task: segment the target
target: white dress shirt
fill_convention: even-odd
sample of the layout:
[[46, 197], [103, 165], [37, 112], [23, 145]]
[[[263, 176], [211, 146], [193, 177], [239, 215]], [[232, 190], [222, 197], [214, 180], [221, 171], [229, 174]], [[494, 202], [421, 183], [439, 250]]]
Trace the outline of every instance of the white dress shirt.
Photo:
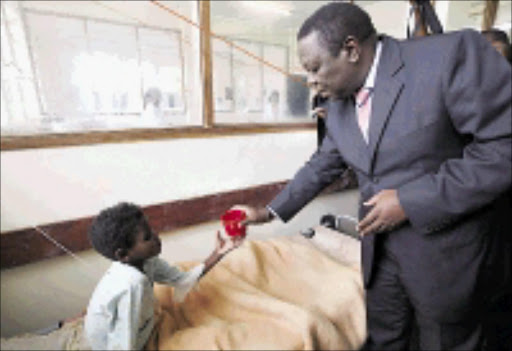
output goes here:
[[364, 83], [363, 87], [373, 89], [375, 85], [377, 70], [380, 59], [382, 48], [382, 44], [380, 40], [377, 42], [375, 54], [372, 64], [372, 65]]
[[93, 350], [141, 350], [145, 345], [154, 326], [154, 306], [153, 283], [156, 282], [169, 284], [175, 287], [175, 300], [182, 300], [188, 292], [195, 284], [203, 272], [205, 267], [202, 263], [186, 273], [157, 257], [153, 257], [145, 262], [143, 269], [144, 273], [133, 266], [114, 261], [96, 287], [89, 303], [84, 323], [85, 333], [90, 345]]
[[[368, 103], [372, 104], [371, 103], [371, 99], [373, 98], [373, 94], [375, 83], [378, 65], [380, 61], [381, 52], [382, 48], [382, 44], [381, 41], [377, 41], [376, 52], [373, 60], [372, 65], [364, 83], [361, 89], [367, 89], [373, 92], [370, 94]], [[371, 119], [371, 113], [370, 115], [368, 124], [362, 132], [365, 140], [368, 144], [369, 134], [368, 136], [369, 131], [369, 127]], [[356, 115], [358, 110], [356, 103]]]

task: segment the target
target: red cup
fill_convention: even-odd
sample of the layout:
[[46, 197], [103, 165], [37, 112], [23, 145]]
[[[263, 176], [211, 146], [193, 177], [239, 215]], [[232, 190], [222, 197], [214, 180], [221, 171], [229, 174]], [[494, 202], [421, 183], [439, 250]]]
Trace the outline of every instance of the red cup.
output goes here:
[[237, 236], [246, 237], [246, 227], [239, 223], [246, 218], [246, 212], [239, 210], [231, 210], [224, 213], [221, 217], [226, 233], [230, 236]]

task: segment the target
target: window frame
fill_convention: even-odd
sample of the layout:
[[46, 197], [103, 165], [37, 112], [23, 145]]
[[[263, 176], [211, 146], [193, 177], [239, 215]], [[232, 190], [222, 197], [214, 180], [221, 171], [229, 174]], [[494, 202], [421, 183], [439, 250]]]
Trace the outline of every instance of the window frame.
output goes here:
[[[200, 63], [202, 79], [203, 99], [202, 125], [167, 128], [137, 128], [121, 130], [73, 132], [65, 133], [55, 133], [24, 135], [9, 135], [1, 136], [0, 143], [0, 151], [29, 149], [50, 148], [72, 146], [90, 145], [106, 143], [117, 143], [187, 138], [204, 138], [265, 133], [276, 133], [300, 131], [314, 131], [317, 123], [311, 118], [311, 122], [285, 123], [260, 123], [224, 124], [215, 122], [215, 116], [213, 90], [212, 37], [210, 21], [210, 0], [198, 1], [200, 37]], [[29, 50], [31, 62], [31, 69], [34, 70], [34, 64], [31, 50]], [[38, 83], [37, 85], [38, 100], [41, 99]], [[23, 22], [26, 27], [26, 19], [23, 11]]]

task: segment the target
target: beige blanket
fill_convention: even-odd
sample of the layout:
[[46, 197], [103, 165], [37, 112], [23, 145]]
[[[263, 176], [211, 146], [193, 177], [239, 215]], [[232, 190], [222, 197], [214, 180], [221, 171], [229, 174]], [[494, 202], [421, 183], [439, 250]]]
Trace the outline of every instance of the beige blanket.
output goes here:
[[[361, 274], [357, 267], [340, 263], [310, 244], [283, 238], [264, 241], [249, 241], [228, 255], [203, 278], [182, 304], [173, 303], [173, 288], [166, 286], [155, 286], [155, 294], [161, 305], [158, 315], [159, 320], [147, 346], [147, 350], [221, 350], [225, 349], [262, 350], [340, 350], [359, 349], [365, 337], [365, 310]], [[184, 266], [185, 270], [194, 264], [191, 263]]]

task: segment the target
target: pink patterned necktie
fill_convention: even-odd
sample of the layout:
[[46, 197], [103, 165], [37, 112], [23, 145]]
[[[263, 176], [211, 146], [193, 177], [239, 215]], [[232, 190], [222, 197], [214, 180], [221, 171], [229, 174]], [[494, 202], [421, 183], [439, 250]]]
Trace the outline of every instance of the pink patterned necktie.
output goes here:
[[371, 112], [371, 97], [373, 90], [372, 88], [367, 88], [363, 87], [357, 92], [356, 97], [356, 106], [358, 123], [364, 138], [368, 144], [368, 138], [369, 120]]

